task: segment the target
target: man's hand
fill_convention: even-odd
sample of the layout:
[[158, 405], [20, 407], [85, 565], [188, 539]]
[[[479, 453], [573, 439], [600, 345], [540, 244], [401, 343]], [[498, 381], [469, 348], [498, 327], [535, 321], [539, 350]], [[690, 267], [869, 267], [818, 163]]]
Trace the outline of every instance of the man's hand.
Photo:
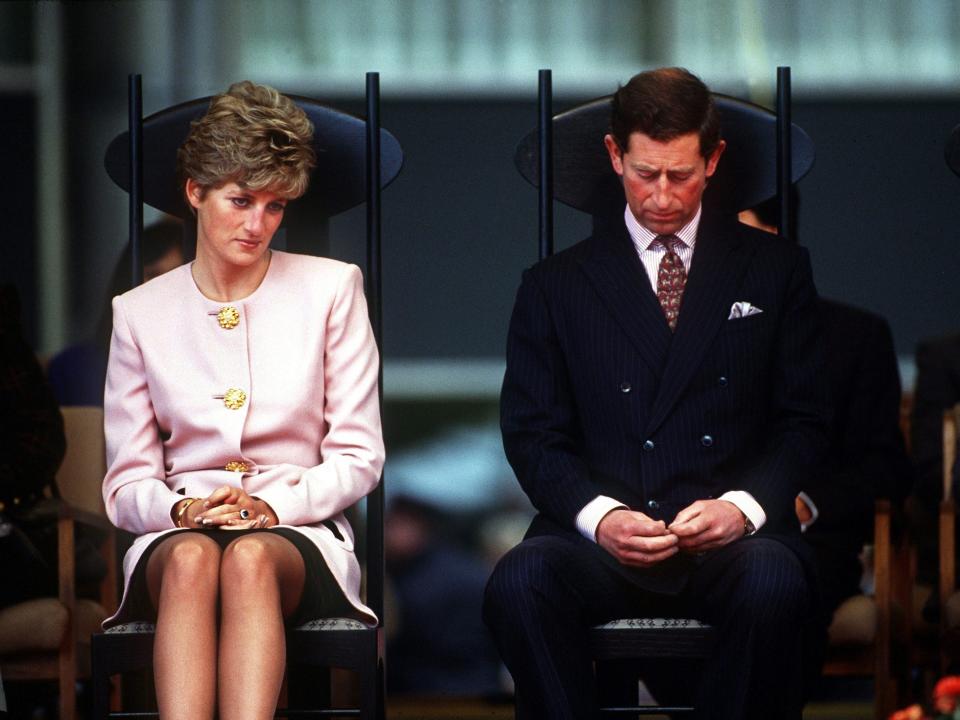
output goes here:
[[667, 530], [678, 536], [680, 549], [691, 552], [700, 552], [720, 548], [744, 535], [745, 516], [737, 506], [726, 500], [709, 499], [696, 501], [678, 513]]
[[598, 525], [596, 531], [597, 542], [621, 563], [628, 566], [648, 567], [669, 558], [678, 551], [678, 538], [667, 529], [664, 521], [655, 521], [642, 513], [623, 509], [615, 509], [605, 515]]

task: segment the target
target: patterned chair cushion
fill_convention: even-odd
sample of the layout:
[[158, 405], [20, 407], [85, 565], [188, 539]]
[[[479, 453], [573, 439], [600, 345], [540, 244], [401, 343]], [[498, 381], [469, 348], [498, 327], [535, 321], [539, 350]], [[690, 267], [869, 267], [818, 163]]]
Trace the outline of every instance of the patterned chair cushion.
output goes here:
[[711, 627], [695, 619], [681, 618], [630, 618], [614, 620], [594, 627], [595, 629], [606, 630], [622, 630], [643, 629], [654, 630], [677, 629], [698, 629]]
[[330, 631], [353, 630], [362, 630], [369, 629], [369, 626], [356, 620], [347, 618], [318, 618], [310, 621], [294, 629], [301, 631]]
[[[364, 630], [369, 627], [363, 623], [349, 618], [318, 618], [310, 621], [294, 629], [301, 631], [314, 631]], [[137, 621], [114, 626], [106, 630], [107, 633], [116, 634], [139, 634], [155, 632], [155, 625], [148, 622]]]
[[104, 630], [108, 634], [151, 634], [155, 632], [155, 624], [144, 621], [132, 621], [132, 622], [116, 625]]

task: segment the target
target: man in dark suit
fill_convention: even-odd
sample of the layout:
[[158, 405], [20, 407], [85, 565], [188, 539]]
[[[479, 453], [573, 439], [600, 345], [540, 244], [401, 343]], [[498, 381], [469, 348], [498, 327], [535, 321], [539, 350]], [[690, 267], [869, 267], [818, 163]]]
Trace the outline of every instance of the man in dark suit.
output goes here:
[[[824, 634], [841, 602], [859, 593], [863, 569], [859, 556], [865, 543], [872, 543], [875, 500], [887, 498], [895, 509], [902, 509], [912, 486], [913, 475], [900, 426], [901, 386], [893, 338], [888, 322], [878, 314], [831, 299], [820, 298], [823, 340], [827, 355], [824, 379], [833, 411], [827, 451], [820, 469], [808, 477], [796, 499], [796, 510], [806, 542], [813, 548], [819, 584]], [[779, 204], [774, 198], [739, 214], [740, 221], [777, 235]], [[795, 208], [800, 204], [795, 188], [791, 197]], [[797, 227], [792, 227], [790, 237], [797, 237]]]
[[539, 512], [522, 543], [501, 559], [485, 591], [484, 617], [516, 682], [518, 718], [587, 718], [596, 714], [595, 688], [585, 639], [589, 626], [615, 618], [641, 615], [694, 616], [719, 628], [720, 644], [695, 684], [703, 718], [799, 718], [802, 705], [801, 671], [802, 627], [814, 610], [793, 502], [826, 445], [826, 410], [816, 296], [806, 251], [715, 212], [700, 200], [725, 148], [708, 88], [688, 71], [672, 68], [640, 73], [613, 96], [610, 134], [604, 139], [614, 171], [622, 178], [627, 204], [622, 216], [598, 221], [594, 236], [524, 272], [510, 327], [500, 413], [505, 450], [523, 488]]

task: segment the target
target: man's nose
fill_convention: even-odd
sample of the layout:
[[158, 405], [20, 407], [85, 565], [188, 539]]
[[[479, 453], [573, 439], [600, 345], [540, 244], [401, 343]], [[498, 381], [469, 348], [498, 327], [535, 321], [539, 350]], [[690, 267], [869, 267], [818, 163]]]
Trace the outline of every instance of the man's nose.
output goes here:
[[669, 182], [666, 177], [661, 177], [657, 183], [653, 195], [654, 201], [658, 207], [666, 209], [670, 204], [672, 200], [672, 190]]

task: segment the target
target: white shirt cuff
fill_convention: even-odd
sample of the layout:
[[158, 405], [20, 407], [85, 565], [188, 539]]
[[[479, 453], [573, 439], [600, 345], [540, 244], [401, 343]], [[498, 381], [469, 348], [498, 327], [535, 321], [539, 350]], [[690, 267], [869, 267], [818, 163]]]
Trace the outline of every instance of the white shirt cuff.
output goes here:
[[801, 531], [804, 532], [816, 521], [819, 515], [818, 508], [809, 495], [802, 491], [800, 491], [797, 496], [801, 499], [811, 512], [811, 517], [809, 521], [801, 523]]
[[718, 499], [728, 501], [734, 504], [745, 516], [753, 525], [755, 532], [761, 528], [767, 519], [764, 511], [751, 494], [745, 491], [736, 490], [726, 492]]
[[584, 537], [591, 541], [596, 542], [596, 530], [604, 516], [614, 509], [629, 509], [623, 503], [607, 496], [597, 496], [585, 506], [576, 516], [575, 523], [578, 530]]

